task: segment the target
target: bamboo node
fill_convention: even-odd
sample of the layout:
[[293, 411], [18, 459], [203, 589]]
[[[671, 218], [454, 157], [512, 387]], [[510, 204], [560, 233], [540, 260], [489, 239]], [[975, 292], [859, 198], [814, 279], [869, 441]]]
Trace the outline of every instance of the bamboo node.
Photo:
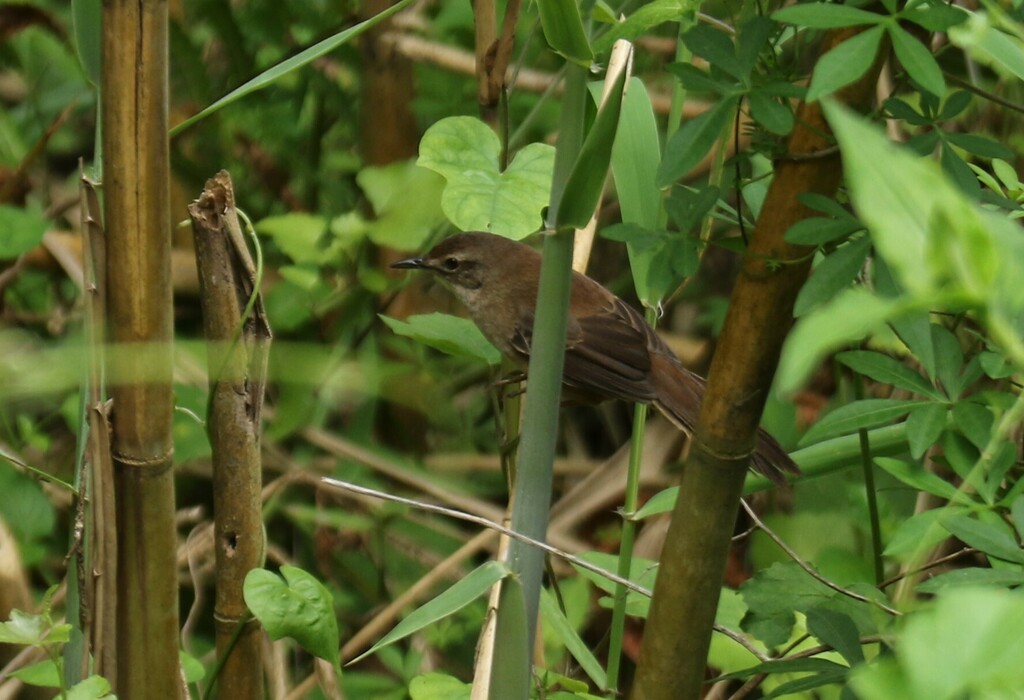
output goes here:
[[126, 466], [137, 467], [147, 467], [162, 466], [166, 468], [170, 468], [173, 462], [174, 448], [172, 446], [162, 454], [153, 457], [145, 458], [135, 457], [114, 451], [112, 455], [115, 461]]

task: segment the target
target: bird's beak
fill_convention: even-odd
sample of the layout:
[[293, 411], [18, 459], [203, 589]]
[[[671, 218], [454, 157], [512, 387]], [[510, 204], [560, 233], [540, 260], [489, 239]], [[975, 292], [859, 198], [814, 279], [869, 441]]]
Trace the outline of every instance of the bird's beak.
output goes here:
[[423, 258], [419, 257], [417, 258], [410, 258], [398, 261], [391, 264], [390, 267], [396, 269], [426, 269], [429, 267]]

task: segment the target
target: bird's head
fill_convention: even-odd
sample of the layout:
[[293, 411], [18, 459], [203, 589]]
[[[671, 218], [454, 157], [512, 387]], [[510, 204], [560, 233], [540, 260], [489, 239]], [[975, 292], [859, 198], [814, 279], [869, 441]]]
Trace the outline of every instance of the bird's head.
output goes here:
[[401, 260], [392, 264], [391, 268], [425, 270], [435, 274], [450, 286], [459, 296], [479, 290], [492, 275], [500, 275], [502, 271], [514, 266], [517, 259], [525, 254], [532, 255], [532, 250], [523, 245], [493, 234], [478, 232], [459, 233], [442, 241], [423, 256]]

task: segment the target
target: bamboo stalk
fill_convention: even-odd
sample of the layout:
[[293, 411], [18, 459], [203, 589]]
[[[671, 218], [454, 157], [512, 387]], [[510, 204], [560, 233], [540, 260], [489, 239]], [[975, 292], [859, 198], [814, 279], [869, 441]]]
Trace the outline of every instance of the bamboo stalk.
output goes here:
[[107, 354], [131, 380], [112, 383], [112, 455], [114, 460], [118, 541], [117, 660], [116, 692], [120, 697], [165, 699], [183, 696], [178, 657], [178, 618], [172, 424], [172, 309], [168, 136], [168, 28], [166, 0], [105, 0], [103, 7], [103, 42], [102, 107], [108, 283], [107, 288], [109, 338], [130, 352]]
[[[645, 631], [639, 666], [631, 697], [635, 700], [688, 700], [700, 697], [710, 639], [729, 545], [756, 431], [785, 336], [791, 324], [794, 301], [811, 267], [807, 247], [786, 243], [784, 234], [794, 223], [812, 214], [796, 197], [808, 191], [833, 196], [842, 176], [841, 163], [818, 103], [798, 107], [797, 126], [788, 142], [788, 156], [776, 162], [774, 176], [730, 303], [725, 325], [709, 372], [708, 385], [667, 536]], [[862, 109], [870, 100], [881, 61], [877, 62], [860, 80], [836, 95], [845, 102]], [[825, 45], [830, 48], [854, 34], [849, 29], [832, 33]]]
[[83, 246], [83, 288], [88, 296], [85, 308], [87, 342], [90, 354], [89, 365], [89, 384], [86, 411], [88, 426], [87, 458], [89, 466], [87, 490], [88, 496], [88, 553], [87, 562], [91, 576], [87, 582], [85, 598], [90, 604], [87, 628], [90, 637], [90, 650], [95, 660], [97, 673], [107, 678], [116, 678], [117, 670], [116, 638], [117, 580], [117, 530], [115, 500], [114, 470], [111, 453], [111, 429], [109, 412], [104, 402], [105, 380], [102, 374], [106, 299], [106, 237], [100, 218], [100, 206], [95, 184], [83, 174], [80, 181]]
[[260, 429], [267, 354], [271, 334], [258, 292], [259, 276], [246, 247], [235, 207], [230, 175], [223, 171], [207, 182], [201, 197], [188, 207], [194, 233], [205, 333], [208, 343], [210, 397], [207, 422], [213, 457], [214, 534], [216, 566], [215, 634], [217, 654], [223, 665], [216, 681], [220, 698], [259, 698], [263, 696], [262, 639], [260, 627], [250, 615], [243, 596], [243, 584], [248, 571], [261, 567], [265, 550], [261, 506]]

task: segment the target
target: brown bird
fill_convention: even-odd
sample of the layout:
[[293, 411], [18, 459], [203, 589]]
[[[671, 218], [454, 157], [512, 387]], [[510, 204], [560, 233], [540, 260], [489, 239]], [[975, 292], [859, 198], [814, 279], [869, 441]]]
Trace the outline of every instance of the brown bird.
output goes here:
[[[639, 313], [607, 289], [583, 274], [573, 272], [569, 311], [563, 380], [565, 401], [595, 403], [611, 399], [652, 404], [674, 424], [689, 435], [697, 422], [706, 380], [685, 368], [677, 357]], [[491, 233], [474, 232], [457, 234], [439, 243], [423, 257], [406, 259], [390, 265], [394, 268], [427, 270], [439, 276], [467, 308], [473, 320], [488, 340], [506, 357], [525, 368], [529, 359], [541, 264], [541, 254], [528, 246]], [[783, 472], [800, 473], [796, 465], [772, 436], [761, 428], [751, 466], [777, 484], [785, 484]]]

